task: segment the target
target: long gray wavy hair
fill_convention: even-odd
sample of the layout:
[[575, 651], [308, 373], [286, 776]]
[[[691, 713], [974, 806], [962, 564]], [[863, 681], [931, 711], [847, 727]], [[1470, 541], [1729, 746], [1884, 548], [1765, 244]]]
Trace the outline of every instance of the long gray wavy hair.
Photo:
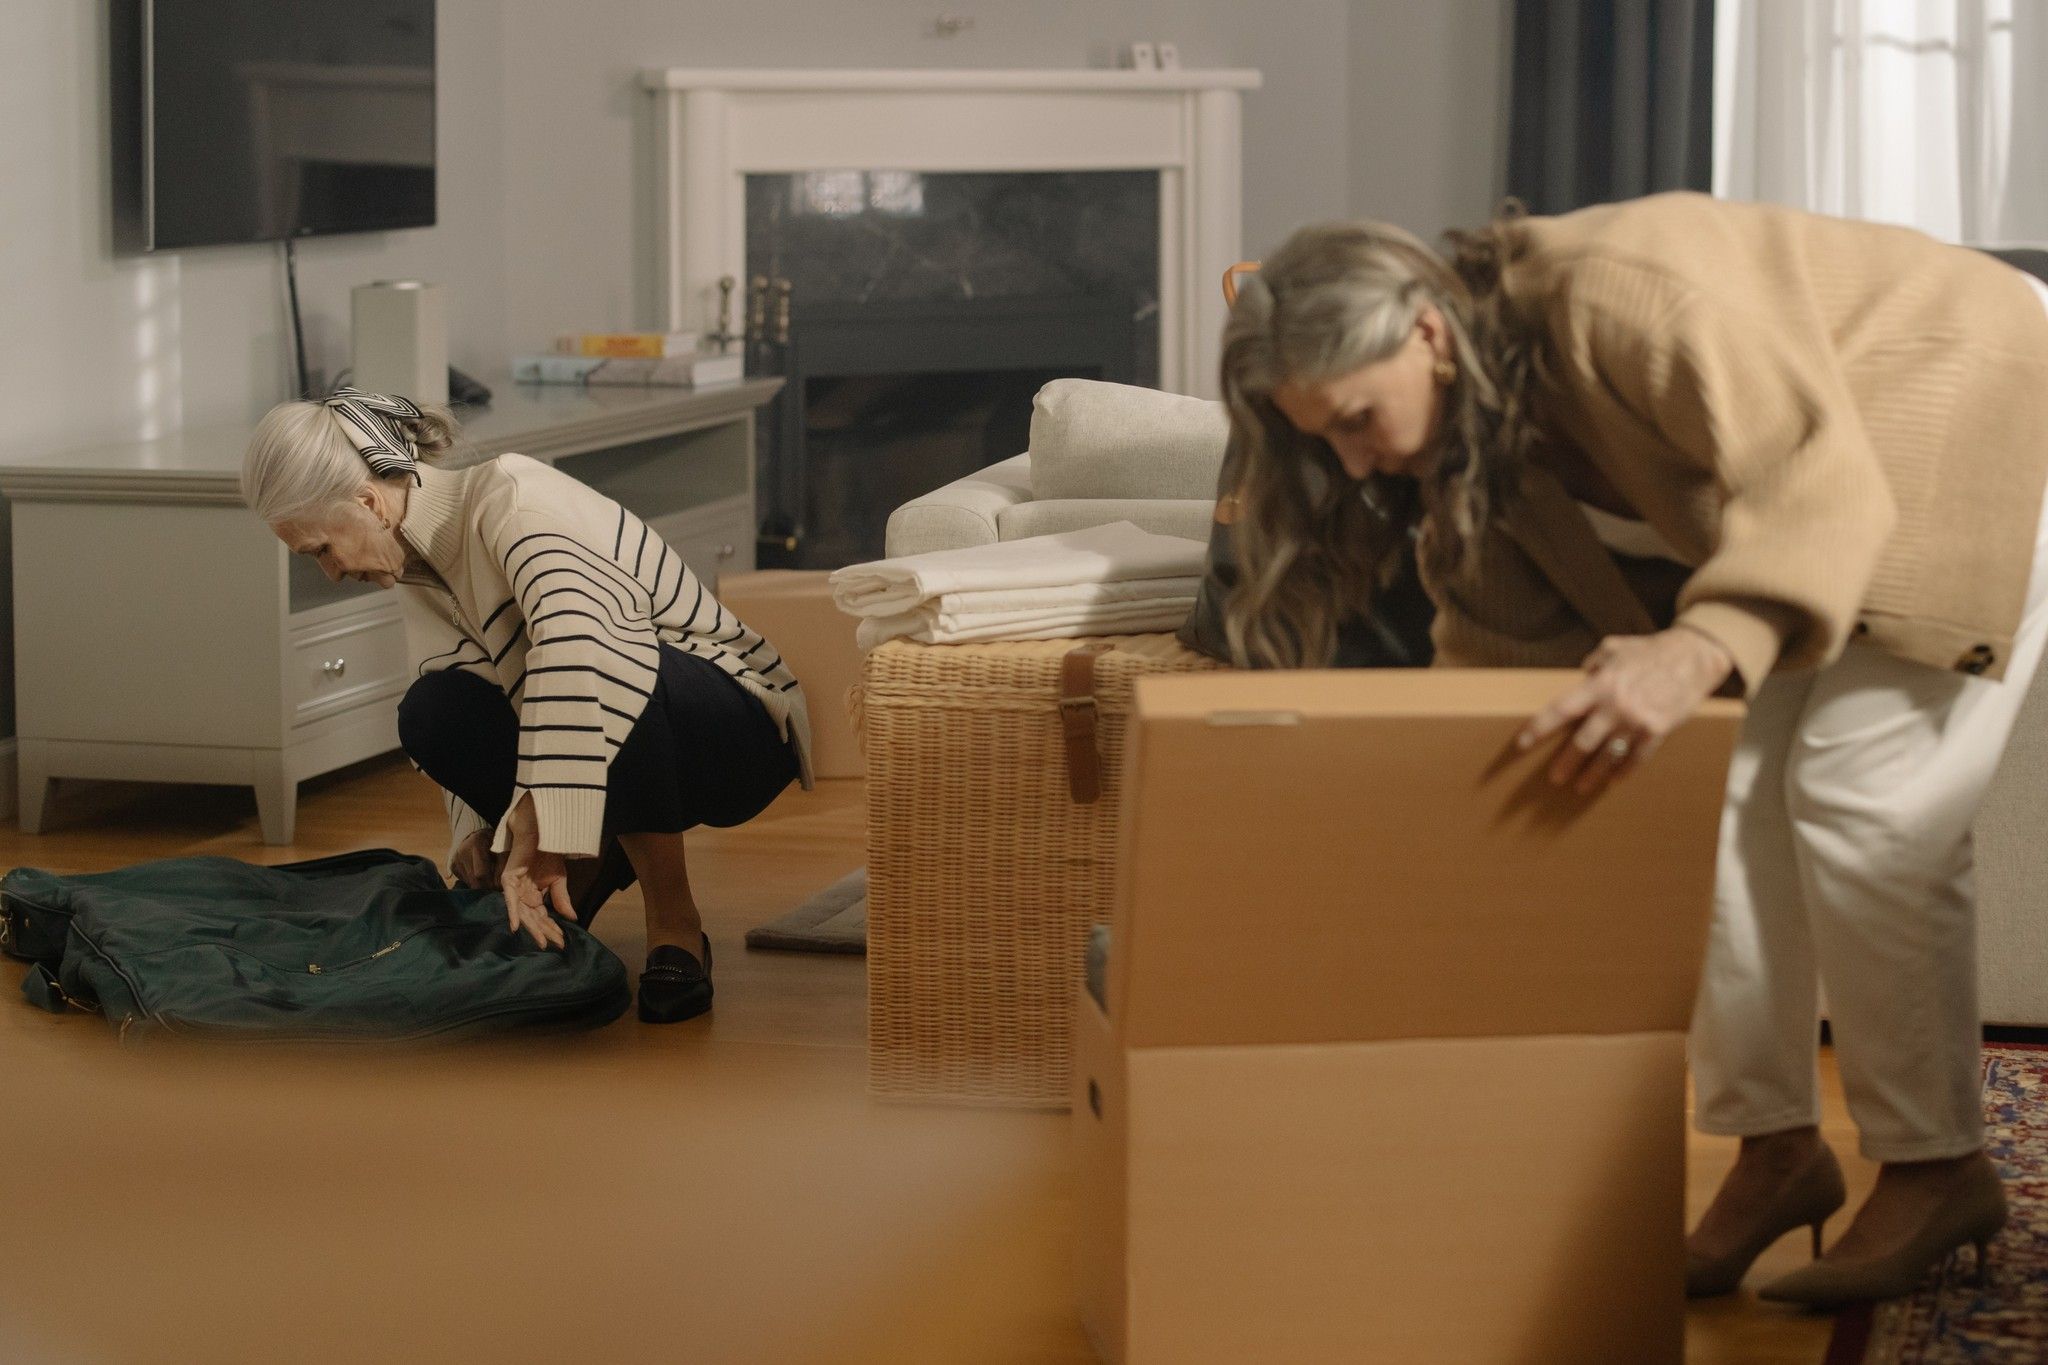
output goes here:
[[[1224, 613], [1225, 636], [1239, 666], [1324, 667], [1334, 655], [1339, 621], [1369, 609], [1373, 594], [1390, 580], [1429, 513], [1421, 544], [1426, 568], [1441, 581], [1471, 566], [1482, 531], [1515, 482], [1539, 433], [1529, 405], [1542, 366], [1534, 328], [1515, 315], [1500, 289], [1500, 272], [1513, 253], [1519, 207], [1511, 204], [1484, 229], [1446, 234], [1452, 250], [1448, 260], [1402, 229], [1366, 221], [1303, 227], [1241, 284], [1224, 335], [1220, 382], [1232, 425], [1224, 481], [1236, 488], [1238, 514], [1232, 529], [1240, 576]], [[1445, 317], [1456, 366], [1427, 483], [1383, 474], [1353, 481], [1325, 440], [1298, 432], [1271, 400], [1275, 386], [1326, 381], [1391, 356], [1407, 340], [1425, 303]]]

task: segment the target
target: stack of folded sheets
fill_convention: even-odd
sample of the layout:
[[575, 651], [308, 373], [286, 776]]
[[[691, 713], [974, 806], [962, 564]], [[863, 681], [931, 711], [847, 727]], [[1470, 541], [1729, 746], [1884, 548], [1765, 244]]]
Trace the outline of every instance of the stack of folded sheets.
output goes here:
[[1205, 545], [1199, 541], [1149, 533], [1126, 521], [1066, 533], [877, 561], [836, 570], [829, 579], [838, 608], [859, 618], [858, 643], [864, 650], [898, 637], [924, 643], [956, 643], [1001, 639], [1038, 639], [1177, 630], [1192, 610], [1204, 565]]

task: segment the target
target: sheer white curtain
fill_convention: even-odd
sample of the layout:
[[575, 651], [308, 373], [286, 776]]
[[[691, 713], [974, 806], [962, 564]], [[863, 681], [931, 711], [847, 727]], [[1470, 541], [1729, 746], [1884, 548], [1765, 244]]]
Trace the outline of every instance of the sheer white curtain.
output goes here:
[[1986, 244], [2048, 242], [2048, 0], [1717, 0], [1714, 190], [1725, 197], [1778, 202], [1838, 215], [1911, 225], [1952, 241]]

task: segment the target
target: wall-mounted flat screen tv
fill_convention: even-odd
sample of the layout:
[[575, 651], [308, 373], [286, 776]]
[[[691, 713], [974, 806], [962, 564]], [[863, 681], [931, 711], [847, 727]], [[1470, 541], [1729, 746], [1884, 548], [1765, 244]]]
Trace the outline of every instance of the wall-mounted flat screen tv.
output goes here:
[[134, 21], [132, 61], [124, 63], [120, 33], [115, 40], [117, 97], [126, 64], [139, 79], [139, 225], [146, 250], [429, 226], [436, 217], [435, 0], [127, 0]]

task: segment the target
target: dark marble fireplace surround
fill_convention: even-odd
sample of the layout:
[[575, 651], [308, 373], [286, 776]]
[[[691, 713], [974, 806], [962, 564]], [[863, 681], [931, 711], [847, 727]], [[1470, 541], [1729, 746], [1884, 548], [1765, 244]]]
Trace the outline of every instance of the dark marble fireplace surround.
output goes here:
[[1158, 372], [1159, 189], [1157, 172], [940, 173], [871, 170], [747, 176], [747, 274], [787, 279], [791, 286], [791, 344], [756, 355], [756, 367], [787, 374], [790, 382], [763, 435], [760, 487], [762, 564], [826, 569], [881, 556], [885, 518], [901, 502], [1025, 449], [1032, 394], [1049, 379], [1068, 375], [1156, 385]]

